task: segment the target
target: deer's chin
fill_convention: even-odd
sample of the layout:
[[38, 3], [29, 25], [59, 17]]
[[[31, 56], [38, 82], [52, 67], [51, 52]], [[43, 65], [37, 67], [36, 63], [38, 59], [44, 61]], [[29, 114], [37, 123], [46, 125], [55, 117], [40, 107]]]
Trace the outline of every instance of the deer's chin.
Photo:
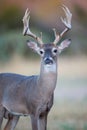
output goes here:
[[55, 64], [52, 63], [48, 63], [50, 64], [44, 64], [44, 65], [49, 67]]
[[44, 66], [44, 70], [46, 73], [51, 72], [56, 72], [56, 64], [45, 64]]

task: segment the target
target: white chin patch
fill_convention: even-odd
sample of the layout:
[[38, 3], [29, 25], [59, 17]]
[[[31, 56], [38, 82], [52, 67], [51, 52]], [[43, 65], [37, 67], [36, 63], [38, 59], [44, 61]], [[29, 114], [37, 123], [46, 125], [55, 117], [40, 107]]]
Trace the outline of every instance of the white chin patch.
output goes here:
[[47, 64], [45, 65], [44, 66], [44, 70], [46, 73], [51, 72], [56, 72], [56, 64]]

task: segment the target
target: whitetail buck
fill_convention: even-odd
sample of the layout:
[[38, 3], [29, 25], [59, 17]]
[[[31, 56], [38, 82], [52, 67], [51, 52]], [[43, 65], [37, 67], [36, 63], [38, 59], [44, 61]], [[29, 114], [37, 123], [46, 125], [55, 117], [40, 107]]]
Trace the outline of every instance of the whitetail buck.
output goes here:
[[38, 43], [38, 44], [34, 42], [28, 42], [28, 46], [36, 52], [41, 56], [41, 63], [40, 74], [36, 76], [25, 76], [17, 74], [5, 73], [0, 74], [0, 128], [4, 117], [5, 118], [8, 119], [7, 123], [4, 129], [7, 130], [14, 130], [15, 127], [18, 121], [20, 116], [29, 116], [30, 114], [32, 125], [32, 130], [46, 130], [47, 128], [47, 116], [53, 104], [54, 90], [56, 86], [57, 76], [57, 64], [58, 54], [65, 48], [69, 45], [71, 41], [69, 39], [62, 41], [62, 43], [58, 46], [57, 44], [67, 31], [71, 29], [71, 21], [72, 15], [69, 10], [66, 6], [63, 6], [63, 9], [66, 17], [63, 19], [62, 17], [61, 19], [64, 24], [66, 28], [64, 30], [61, 34], [57, 34], [55, 29], [54, 28], [55, 39], [53, 43], [45, 44], [43, 44], [42, 39], [41, 37], [38, 37], [30, 31], [29, 24], [29, 19], [30, 17], [28, 9], [27, 9], [23, 18], [23, 22], [24, 26], [23, 35], [27, 35], [30, 36], [35, 39]]

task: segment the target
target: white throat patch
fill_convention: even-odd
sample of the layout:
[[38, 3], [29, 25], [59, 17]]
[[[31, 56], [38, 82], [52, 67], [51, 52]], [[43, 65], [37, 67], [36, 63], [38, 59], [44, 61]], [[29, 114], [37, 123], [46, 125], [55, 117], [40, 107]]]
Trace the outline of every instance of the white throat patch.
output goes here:
[[47, 73], [52, 72], [56, 72], [56, 64], [47, 65], [49, 64], [45, 65], [44, 66], [44, 71]]

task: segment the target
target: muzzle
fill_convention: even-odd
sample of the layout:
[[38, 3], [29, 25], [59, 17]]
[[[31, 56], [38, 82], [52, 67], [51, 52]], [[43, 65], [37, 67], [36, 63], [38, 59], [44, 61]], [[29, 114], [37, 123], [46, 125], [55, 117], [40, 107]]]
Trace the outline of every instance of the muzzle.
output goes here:
[[44, 61], [45, 65], [49, 65], [53, 64], [53, 60], [50, 56], [49, 58], [45, 58]]

